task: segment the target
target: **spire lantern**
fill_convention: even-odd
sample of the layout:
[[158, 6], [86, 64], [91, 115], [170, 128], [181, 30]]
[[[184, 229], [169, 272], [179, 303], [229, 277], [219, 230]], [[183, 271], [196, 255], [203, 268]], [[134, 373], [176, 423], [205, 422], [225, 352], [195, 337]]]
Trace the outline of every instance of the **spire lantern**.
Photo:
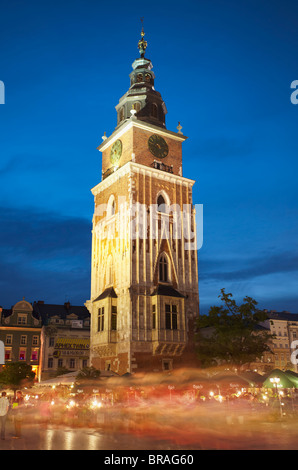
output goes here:
[[147, 41], [144, 40], [145, 32], [142, 24], [141, 37], [138, 43], [138, 47], [140, 55], [132, 64], [132, 71], [129, 76], [130, 78], [130, 89], [120, 99], [116, 107], [117, 115], [117, 128], [129, 119], [134, 118], [138, 120], [150, 123], [160, 127], [165, 128], [165, 116], [167, 112], [165, 104], [159, 92], [155, 90], [154, 83], [155, 77], [151, 60], [145, 57], [145, 53], [147, 46]]

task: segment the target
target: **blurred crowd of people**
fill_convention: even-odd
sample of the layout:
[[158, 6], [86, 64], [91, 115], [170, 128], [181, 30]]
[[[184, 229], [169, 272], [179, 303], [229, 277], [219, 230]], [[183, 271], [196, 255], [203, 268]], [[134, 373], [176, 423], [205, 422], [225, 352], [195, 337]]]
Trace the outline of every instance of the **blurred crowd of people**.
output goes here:
[[239, 390], [221, 390], [214, 386], [215, 391], [196, 388], [185, 390], [176, 390], [174, 386], [168, 385], [164, 387], [151, 387], [143, 388], [129, 386], [106, 390], [84, 391], [63, 386], [48, 390], [24, 390], [8, 396], [4, 391], [0, 400], [0, 417], [2, 428], [1, 438], [5, 438], [6, 417], [14, 422], [15, 438], [21, 438], [23, 427], [28, 424], [42, 426], [52, 425], [78, 427], [89, 427], [99, 429], [105, 432], [118, 432], [149, 436], [154, 436], [159, 439], [174, 440], [184, 445], [190, 445], [198, 439], [208, 439], [208, 435], [215, 432], [225, 434], [228, 428], [234, 432], [242, 426], [249, 430], [265, 422], [298, 418], [298, 401], [291, 391], [259, 390], [255, 391]]

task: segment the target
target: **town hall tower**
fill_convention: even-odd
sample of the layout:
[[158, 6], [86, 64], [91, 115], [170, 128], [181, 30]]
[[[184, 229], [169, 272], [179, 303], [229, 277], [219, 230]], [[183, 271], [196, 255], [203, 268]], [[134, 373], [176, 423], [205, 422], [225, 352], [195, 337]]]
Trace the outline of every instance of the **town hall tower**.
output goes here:
[[167, 130], [165, 121], [167, 109], [160, 93], [155, 90], [155, 77], [151, 61], [145, 57], [146, 44], [143, 28], [138, 46], [140, 57], [133, 62], [129, 90], [121, 97], [117, 106], [117, 124], [113, 133], [108, 137], [104, 136], [98, 149], [102, 154], [102, 179], [92, 190], [95, 203], [92, 234], [91, 297], [86, 303], [91, 315], [91, 327], [90, 356], [92, 366], [102, 370], [110, 370], [122, 375], [139, 371], [159, 371], [194, 365], [193, 342], [193, 325], [199, 311], [198, 276], [195, 211], [192, 199], [193, 180], [183, 176], [182, 163], [182, 144], [186, 138], [182, 133], [180, 123], [177, 132]]

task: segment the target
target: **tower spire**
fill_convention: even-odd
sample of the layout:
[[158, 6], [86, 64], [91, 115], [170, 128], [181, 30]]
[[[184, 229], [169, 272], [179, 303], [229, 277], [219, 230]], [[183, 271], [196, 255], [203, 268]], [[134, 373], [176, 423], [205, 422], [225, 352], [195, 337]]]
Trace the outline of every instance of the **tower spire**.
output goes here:
[[138, 43], [138, 47], [141, 58], [144, 58], [146, 49], [147, 47], [147, 41], [144, 40], [145, 33], [144, 31], [143, 22], [144, 18], [142, 16], [141, 21], [142, 25], [141, 38]]
[[129, 76], [130, 78], [130, 87], [126, 94], [121, 97], [116, 107], [117, 115], [117, 128], [125, 122], [133, 117], [138, 120], [153, 124], [154, 125], [165, 128], [165, 116], [167, 112], [165, 104], [162, 99], [161, 94], [155, 90], [154, 85], [155, 75], [152, 69], [153, 67], [151, 60], [145, 57], [145, 53], [147, 46], [147, 42], [144, 38], [145, 34], [143, 24], [143, 18], [141, 18], [142, 27], [141, 34], [141, 38], [138, 43], [138, 47], [140, 55], [132, 64], [133, 69]]

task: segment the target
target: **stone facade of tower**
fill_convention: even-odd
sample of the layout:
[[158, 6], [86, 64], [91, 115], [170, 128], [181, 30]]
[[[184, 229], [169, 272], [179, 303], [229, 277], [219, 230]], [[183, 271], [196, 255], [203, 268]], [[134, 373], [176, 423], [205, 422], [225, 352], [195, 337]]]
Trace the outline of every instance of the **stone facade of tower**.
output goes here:
[[91, 278], [91, 298], [86, 304], [91, 314], [91, 365], [102, 370], [111, 370], [121, 374], [143, 371], [160, 371], [188, 365], [195, 365], [195, 357], [193, 349], [193, 323], [199, 311], [198, 280], [195, 216], [192, 199], [193, 180], [186, 178], [182, 175], [182, 144], [186, 137], [180, 132], [171, 132], [165, 128], [165, 117], [166, 109], [160, 94], [154, 91], [152, 65], [142, 54], [133, 64], [133, 71], [130, 76], [131, 86], [127, 94], [121, 98], [117, 107], [118, 120], [116, 130], [97, 147], [102, 153], [102, 181], [92, 189], [95, 205], [93, 220]]

